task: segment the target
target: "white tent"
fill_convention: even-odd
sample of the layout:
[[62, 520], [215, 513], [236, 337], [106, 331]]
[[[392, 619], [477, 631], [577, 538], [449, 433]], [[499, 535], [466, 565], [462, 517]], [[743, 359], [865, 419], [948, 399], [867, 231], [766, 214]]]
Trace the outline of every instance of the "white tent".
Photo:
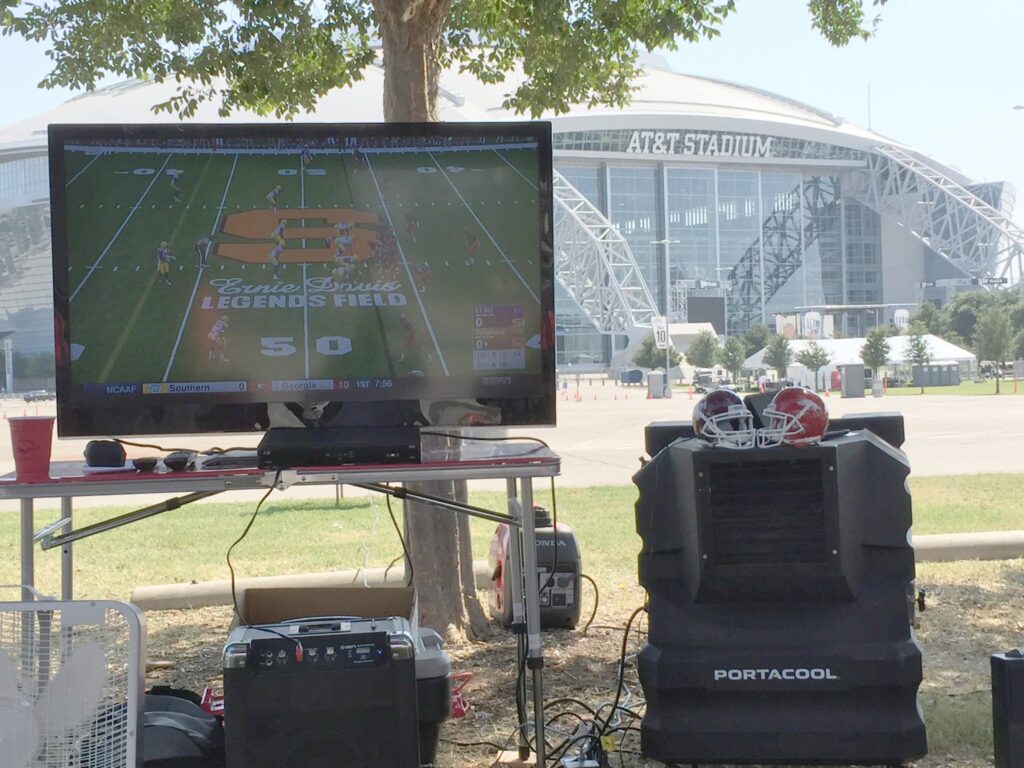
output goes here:
[[[934, 335], [926, 334], [924, 338], [933, 364], [956, 363], [961, 366], [962, 375], [972, 375], [977, 366], [976, 355]], [[866, 341], [866, 338], [822, 339], [815, 342], [829, 354], [830, 364], [822, 369], [820, 376], [827, 376], [840, 365], [862, 363], [860, 351]], [[813, 373], [795, 362], [796, 356], [814, 342], [810, 340], [797, 339], [790, 341], [794, 362], [787, 371], [787, 375], [803, 385], [813, 384]], [[908, 356], [910, 336], [889, 337], [889, 354], [886, 367], [911, 366]], [[762, 369], [771, 370], [764, 362], [767, 346], [745, 359], [744, 368], [756, 371]]]

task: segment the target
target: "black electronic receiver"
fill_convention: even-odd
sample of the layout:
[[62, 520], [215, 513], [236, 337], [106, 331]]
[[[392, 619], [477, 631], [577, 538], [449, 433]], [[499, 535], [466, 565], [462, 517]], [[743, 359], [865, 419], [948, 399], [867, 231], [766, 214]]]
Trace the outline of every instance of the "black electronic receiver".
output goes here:
[[415, 427], [339, 427], [299, 428], [277, 427], [266, 432], [257, 449], [258, 466], [263, 469], [285, 469], [295, 467], [320, 467], [363, 464], [419, 463], [421, 459], [419, 429]]

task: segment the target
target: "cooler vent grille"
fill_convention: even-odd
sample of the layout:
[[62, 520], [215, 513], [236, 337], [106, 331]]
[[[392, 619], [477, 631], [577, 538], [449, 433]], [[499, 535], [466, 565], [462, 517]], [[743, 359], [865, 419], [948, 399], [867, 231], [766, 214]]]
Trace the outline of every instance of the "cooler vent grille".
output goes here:
[[710, 465], [710, 490], [711, 556], [715, 565], [772, 565], [822, 563], [829, 560], [825, 515], [824, 485], [821, 459], [765, 462], [716, 462]]

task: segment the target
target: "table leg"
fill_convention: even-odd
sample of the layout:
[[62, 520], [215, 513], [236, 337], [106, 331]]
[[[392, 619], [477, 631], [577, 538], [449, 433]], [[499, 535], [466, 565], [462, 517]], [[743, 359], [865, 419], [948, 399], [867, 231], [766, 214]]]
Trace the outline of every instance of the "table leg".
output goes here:
[[[34, 529], [34, 500], [30, 498], [21, 499], [21, 584], [34, 588], [34, 543], [33, 539]], [[34, 597], [30, 589], [22, 589], [22, 601], [32, 601]]]
[[[73, 559], [72, 542], [68, 541], [61, 546], [61, 596], [63, 600], [73, 600]], [[61, 497], [61, 516], [67, 521], [63, 529], [63, 533], [70, 533], [73, 529], [72, 497]]]
[[[512, 615], [511, 628], [516, 637], [517, 645], [516, 671], [525, 665], [526, 648], [523, 641], [526, 631], [523, 597], [523, 577], [521, 535], [521, 529], [514, 526], [509, 526], [508, 539], [508, 553], [509, 573], [504, 577], [509, 580]], [[530, 749], [527, 731], [524, 725], [526, 721], [526, 691], [525, 676], [516, 675], [517, 715], [517, 745], [521, 759], [529, 757]], [[508, 512], [521, 522], [522, 518], [521, 506], [519, 502], [516, 479], [507, 479]], [[522, 702], [522, 711], [517, 705]]]
[[546, 753], [544, 722], [544, 706], [542, 677], [543, 659], [540, 624], [540, 601], [536, 551], [535, 518], [533, 507], [532, 478], [522, 478], [521, 483], [522, 524], [526, 622], [527, 626], [527, 666], [532, 672], [532, 682], [534, 702], [535, 737], [538, 768], [544, 768], [546, 761]]

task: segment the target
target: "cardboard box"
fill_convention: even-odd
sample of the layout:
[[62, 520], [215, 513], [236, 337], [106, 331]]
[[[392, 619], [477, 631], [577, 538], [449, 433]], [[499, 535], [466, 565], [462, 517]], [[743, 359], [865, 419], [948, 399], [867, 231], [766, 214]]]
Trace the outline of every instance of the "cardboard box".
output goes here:
[[414, 627], [417, 623], [414, 616], [415, 590], [409, 587], [274, 587], [270, 588], [249, 588], [240, 594], [240, 609], [245, 623], [254, 625], [269, 624], [301, 618], [327, 616], [356, 616], [364, 618], [377, 618], [395, 616], [407, 618]]

